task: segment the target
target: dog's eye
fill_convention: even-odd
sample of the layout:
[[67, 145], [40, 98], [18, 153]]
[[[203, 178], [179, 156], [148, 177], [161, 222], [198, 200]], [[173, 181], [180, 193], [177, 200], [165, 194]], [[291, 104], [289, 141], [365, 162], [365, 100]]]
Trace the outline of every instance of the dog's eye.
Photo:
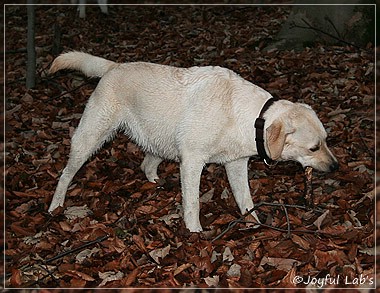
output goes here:
[[320, 149], [319, 145], [316, 146], [309, 149], [311, 152], [315, 152], [319, 150]]

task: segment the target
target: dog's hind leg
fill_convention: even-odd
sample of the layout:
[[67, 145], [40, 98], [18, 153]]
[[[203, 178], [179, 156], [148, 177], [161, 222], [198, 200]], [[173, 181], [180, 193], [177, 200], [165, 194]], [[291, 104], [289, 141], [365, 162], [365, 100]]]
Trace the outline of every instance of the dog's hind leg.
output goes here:
[[51, 212], [60, 206], [63, 206], [67, 190], [73, 178], [77, 172], [90, 156], [94, 153], [108, 140], [113, 136], [118, 127], [117, 123], [109, 117], [115, 117], [113, 112], [111, 109], [107, 109], [104, 105], [98, 105], [91, 98], [84, 112], [81, 120], [71, 140], [71, 148], [68, 162], [59, 180], [58, 184], [48, 211]]
[[187, 154], [186, 156], [182, 156], [180, 164], [180, 171], [182, 194], [182, 198], [184, 217], [185, 224], [188, 229], [192, 232], [198, 232], [202, 231], [202, 227], [200, 221], [199, 215], [200, 211], [199, 194], [200, 179], [204, 163], [202, 160], [196, 160], [197, 156], [192, 154]]
[[146, 155], [140, 167], [145, 174], [147, 178], [149, 181], [154, 183], [156, 179], [157, 181], [159, 178], [157, 174], [157, 169], [159, 165], [162, 161], [162, 158], [156, 156], [150, 153], [146, 153]]

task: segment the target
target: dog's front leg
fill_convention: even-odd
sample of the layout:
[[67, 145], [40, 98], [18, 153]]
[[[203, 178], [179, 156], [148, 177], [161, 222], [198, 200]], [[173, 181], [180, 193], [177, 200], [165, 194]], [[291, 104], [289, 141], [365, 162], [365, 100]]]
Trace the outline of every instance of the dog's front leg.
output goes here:
[[199, 232], [203, 230], [200, 223], [199, 214], [200, 207], [199, 206], [199, 192], [200, 178], [204, 163], [199, 161], [192, 159], [194, 158], [188, 157], [190, 158], [181, 160], [180, 167], [181, 184], [182, 192], [182, 196], [184, 215], [184, 219], [186, 227], [192, 232]]
[[[254, 206], [250, 192], [248, 182], [248, 158], [241, 158], [234, 161], [229, 162], [225, 164], [227, 175], [233, 194], [242, 214], [245, 214], [249, 210], [253, 208]], [[252, 212], [252, 216], [254, 217], [256, 221], [260, 222], [255, 212]]]

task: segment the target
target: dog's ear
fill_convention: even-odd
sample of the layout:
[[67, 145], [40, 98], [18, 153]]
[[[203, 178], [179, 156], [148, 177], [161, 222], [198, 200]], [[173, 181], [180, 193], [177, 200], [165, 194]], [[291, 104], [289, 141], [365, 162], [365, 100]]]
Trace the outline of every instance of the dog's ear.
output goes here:
[[286, 135], [285, 128], [282, 121], [278, 119], [277, 118], [266, 130], [267, 146], [269, 150], [271, 159], [275, 160], [279, 159], [283, 150], [285, 142]]

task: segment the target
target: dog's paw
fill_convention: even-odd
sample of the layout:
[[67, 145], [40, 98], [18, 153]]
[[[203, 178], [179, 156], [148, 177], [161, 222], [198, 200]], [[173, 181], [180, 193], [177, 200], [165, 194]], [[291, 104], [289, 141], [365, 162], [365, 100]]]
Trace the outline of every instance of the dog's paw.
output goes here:
[[48, 212], [51, 216], [55, 216], [60, 214], [62, 213], [64, 209], [63, 206], [58, 206], [54, 207], [50, 206], [48, 210]]
[[140, 167], [141, 169], [145, 174], [145, 175], [149, 182], [155, 183], [157, 182], [155, 181], [160, 179], [157, 173], [156, 169], [152, 170], [151, 169], [153, 168], [149, 168], [144, 162]]
[[149, 182], [156, 183], [161, 179], [157, 176], [157, 174], [149, 174], [151, 175], [145, 174]]
[[58, 208], [62, 208], [64, 204], [64, 198], [62, 201], [59, 197], [58, 201], [57, 199], [53, 197], [52, 201], [48, 209], [48, 213], [53, 214], [51, 215], [58, 214], [54, 211], [58, 210], [62, 210]]
[[186, 225], [187, 229], [189, 229], [190, 232], [202, 232], [203, 230], [201, 225], [199, 224], [193, 224], [191, 225]]
[[249, 228], [253, 228], [255, 229], [261, 226], [257, 224], [261, 224], [261, 222], [258, 217], [255, 211], [252, 212], [252, 213], [246, 216], [247, 224], [245, 225]]
[[187, 228], [191, 231], [189, 232], [199, 233], [197, 232], [202, 232], [203, 231], [202, 227], [195, 227], [193, 228]]

